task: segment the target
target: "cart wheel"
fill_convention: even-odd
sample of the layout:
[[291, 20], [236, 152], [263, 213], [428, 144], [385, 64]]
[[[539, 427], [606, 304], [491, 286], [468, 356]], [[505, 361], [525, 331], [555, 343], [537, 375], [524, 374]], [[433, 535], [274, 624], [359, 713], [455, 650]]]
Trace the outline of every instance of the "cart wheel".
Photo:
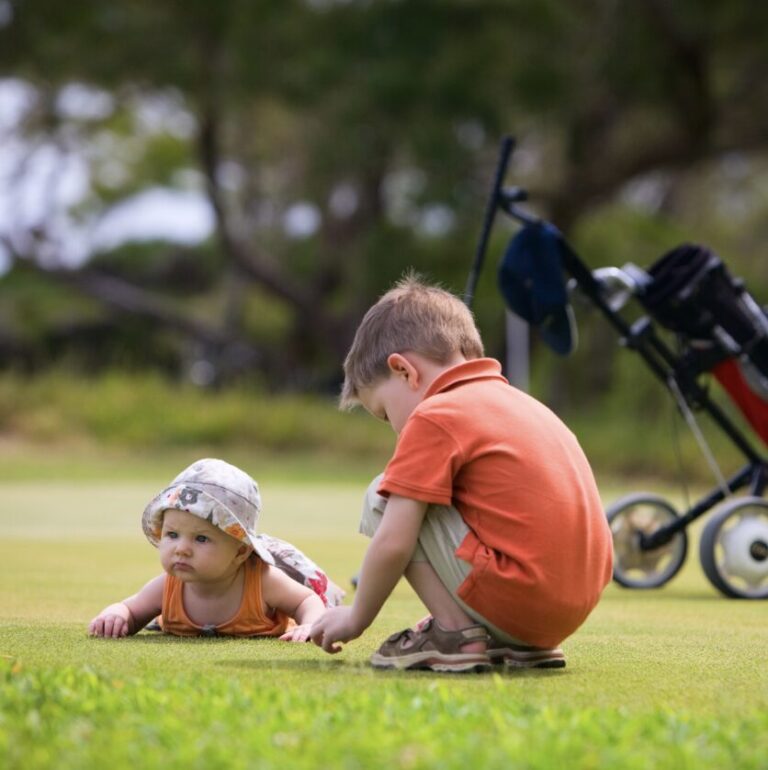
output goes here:
[[670, 541], [653, 549], [641, 549], [640, 538], [643, 534], [649, 535], [679, 518], [678, 514], [670, 503], [661, 497], [649, 493], [639, 492], [621, 498], [608, 507], [606, 514], [613, 537], [614, 559], [613, 579], [623, 587], [643, 589], [660, 587], [670, 580], [681, 568], [687, 555], [688, 541], [686, 532], [682, 530], [673, 535]]
[[700, 560], [706, 576], [717, 589], [727, 596], [733, 598], [768, 599], [768, 501], [758, 497], [741, 497], [732, 500], [722, 506], [710, 519], [703, 530], [700, 542]]

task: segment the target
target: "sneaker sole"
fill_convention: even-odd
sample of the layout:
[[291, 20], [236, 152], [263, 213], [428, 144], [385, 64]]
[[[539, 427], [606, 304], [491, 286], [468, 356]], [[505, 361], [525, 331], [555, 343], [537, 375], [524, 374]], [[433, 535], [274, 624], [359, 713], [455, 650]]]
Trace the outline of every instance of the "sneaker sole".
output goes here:
[[494, 665], [504, 665], [509, 668], [518, 668], [525, 669], [529, 668], [552, 669], [566, 668], [566, 659], [561, 649], [549, 650], [533, 650], [527, 651], [504, 648], [506, 649], [490, 651], [489, 656]]
[[381, 669], [412, 670], [427, 670], [444, 673], [467, 673], [474, 672], [479, 673], [491, 670], [492, 666], [490, 661], [486, 655], [469, 655], [465, 654], [449, 655], [442, 655], [430, 651], [411, 654], [394, 658], [374, 653], [371, 658], [371, 665], [375, 668]]

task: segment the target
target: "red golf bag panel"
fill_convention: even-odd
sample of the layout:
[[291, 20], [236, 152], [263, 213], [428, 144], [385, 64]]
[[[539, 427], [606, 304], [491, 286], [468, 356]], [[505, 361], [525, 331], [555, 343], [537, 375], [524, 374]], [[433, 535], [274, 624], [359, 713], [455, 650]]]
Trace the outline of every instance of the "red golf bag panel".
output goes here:
[[731, 358], [721, 362], [712, 369], [713, 374], [743, 414], [760, 438], [768, 445], [768, 403], [759, 394], [754, 391], [745, 378], [737, 361]]

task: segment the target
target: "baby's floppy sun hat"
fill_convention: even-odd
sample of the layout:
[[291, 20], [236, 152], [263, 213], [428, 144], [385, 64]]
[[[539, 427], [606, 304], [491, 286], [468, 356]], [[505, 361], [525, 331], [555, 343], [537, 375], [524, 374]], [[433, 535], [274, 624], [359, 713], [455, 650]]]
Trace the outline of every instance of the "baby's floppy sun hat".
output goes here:
[[259, 540], [256, 534], [256, 526], [261, 507], [261, 499], [257, 483], [247, 474], [238, 468], [220, 459], [207, 458], [196, 461], [178, 475], [167, 488], [154, 497], [144, 510], [142, 524], [145, 535], [154, 546], [158, 546], [162, 530], [163, 511], [173, 509], [188, 512], [203, 519], [244, 544], [251, 546], [259, 557], [269, 564], [275, 563], [271, 554]]

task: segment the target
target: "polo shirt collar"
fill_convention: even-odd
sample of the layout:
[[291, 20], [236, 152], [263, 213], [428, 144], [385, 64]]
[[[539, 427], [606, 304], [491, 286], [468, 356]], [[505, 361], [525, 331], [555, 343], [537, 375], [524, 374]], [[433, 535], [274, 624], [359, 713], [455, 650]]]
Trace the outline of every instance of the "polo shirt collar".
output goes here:
[[484, 379], [495, 379], [507, 383], [507, 379], [501, 375], [501, 364], [497, 360], [490, 358], [478, 358], [461, 363], [441, 373], [432, 383], [425, 393], [424, 398], [446, 391], [458, 385], [473, 381]]

